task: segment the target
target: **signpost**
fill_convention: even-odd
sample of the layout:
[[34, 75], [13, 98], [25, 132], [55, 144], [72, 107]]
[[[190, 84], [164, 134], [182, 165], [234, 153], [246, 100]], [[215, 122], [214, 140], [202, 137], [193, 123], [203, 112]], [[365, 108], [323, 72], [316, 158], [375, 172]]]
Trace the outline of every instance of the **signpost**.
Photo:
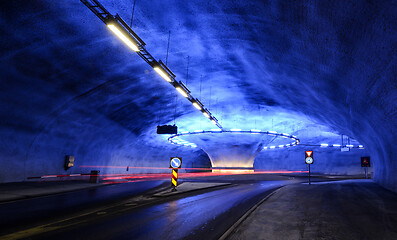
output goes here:
[[371, 167], [370, 161], [370, 157], [361, 157], [361, 167], [364, 167], [365, 169], [365, 174], [367, 180], [368, 177], [368, 167]]
[[305, 163], [308, 164], [309, 170], [309, 186], [311, 183], [311, 178], [310, 180], [311, 174], [310, 169], [310, 165], [313, 164], [314, 159], [313, 158], [313, 151], [305, 151]]
[[182, 158], [180, 157], [171, 157], [170, 160], [170, 168], [172, 168], [172, 176], [171, 180], [172, 186], [172, 191], [176, 191], [178, 174], [178, 169], [181, 168], [182, 160]]

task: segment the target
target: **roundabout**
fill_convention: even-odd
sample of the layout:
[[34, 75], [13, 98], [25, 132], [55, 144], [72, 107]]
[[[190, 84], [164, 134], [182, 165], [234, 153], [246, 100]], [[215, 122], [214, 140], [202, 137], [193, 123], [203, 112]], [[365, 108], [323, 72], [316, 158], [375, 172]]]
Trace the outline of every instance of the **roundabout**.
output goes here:
[[226, 169], [244, 171], [253, 171], [254, 160], [258, 153], [267, 148], [287, 148], [298, 145], [300, 141], [297, 137], [286, 133], [278, 133], [274, 131], [264, 131], [255, 129], [247, 130], [236, 129], [224, 130], [213, 129], [209, 130], [196, 130], [192, 132], [183, 132], [173, 135], [168, 138], [168, 141], [173, 144], [194, 148], [199, 147], [209, 156], [212, 166], [213, 172], [223, 171]]

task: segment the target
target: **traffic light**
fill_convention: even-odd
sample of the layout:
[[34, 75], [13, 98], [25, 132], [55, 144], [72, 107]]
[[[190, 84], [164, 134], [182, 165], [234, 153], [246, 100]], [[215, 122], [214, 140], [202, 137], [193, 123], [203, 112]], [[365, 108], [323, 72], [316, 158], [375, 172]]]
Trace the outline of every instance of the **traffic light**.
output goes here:
[[369, 167], [371, 166], [370, 161], [370, 157], [361, 157], [361, 167]]

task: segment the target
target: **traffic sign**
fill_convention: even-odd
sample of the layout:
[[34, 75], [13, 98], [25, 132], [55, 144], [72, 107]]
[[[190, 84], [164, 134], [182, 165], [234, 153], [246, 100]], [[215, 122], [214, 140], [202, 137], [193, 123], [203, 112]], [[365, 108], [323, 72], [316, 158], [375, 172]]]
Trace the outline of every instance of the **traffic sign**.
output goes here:
[[311, 163], [312, 165], [314, 160], [313, 154], [313, 151], [305, 151], [305, 163], [308, 164], [309, 172], [309, 184], [311, 184], [310, 176], [311, 174], [310, 167]]
[[182, 158], [180, 157], [171, 157], [170, 160], [170, 168], [181, 168], [182, 160]]
[[308, 164], [313, 164], [314, 159], [313, 155], [313, 151], [305, 151], [305, 163]]
[[361, 167], [371, 167], [370, 161], [370, 157], [361, 157]]

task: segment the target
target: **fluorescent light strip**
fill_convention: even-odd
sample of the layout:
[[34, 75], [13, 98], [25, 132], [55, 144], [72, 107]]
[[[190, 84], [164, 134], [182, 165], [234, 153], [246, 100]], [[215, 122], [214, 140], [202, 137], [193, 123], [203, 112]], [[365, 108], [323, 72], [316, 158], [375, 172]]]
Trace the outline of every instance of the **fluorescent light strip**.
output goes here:
[[284, 145], [280, 145], [277, 147], [282, 148], [284, 147]]
[[154, 70], [163, 78], [168, 82], [172, 82], [172, 81], [168, 75], [169, 74], [167, 74], [159, 67], [154, 67]]
[[364, 148], [364, 146], [362, 145], [357, 146], [360, 148]]
[[202, 109], [200, 105], [196, 102], [193, 102], [193, 105], [196, 109], [201, 110]]
[[270, 149], [273, 149], [277, 146], [270, 146]]
[[217, 122], [215, 120], [211, 120], [212, 123], [216, 125], [217, 125]]
[[274, 131], [268, 131], [268, 133], [275, 133], [276, 134], [278, 132]]
[[205, 132], [202, 130], [196, 130], [193, 132]]
[[210, 118], [209, 114], [207, 112], [203, 112], [203, 115], [208, 118]]
[[346, 145], [346, 147], [353, 148], [355, 146], [351, 145]]
[[107, 24], [108, 28], [115, 34], [129, 47], [133, 50], [133, 51], [138, 52], [140, 51], [136, 45], [126, 36], [113, 24]]
[[328, 144], [323, 143], [322, 142], [321, 147], [328, 147]]
[[255, 129], [251, 129], [251, 132], [261, 132], [261, 130]]
[[176, 90], [183, 96], [187, 98], [188, 98], [188, 94], [181, 88], [180, 87], [176, 87]]
[[333, 147], [341, 147], [341, 145], [339, 144], [333, 144]]

